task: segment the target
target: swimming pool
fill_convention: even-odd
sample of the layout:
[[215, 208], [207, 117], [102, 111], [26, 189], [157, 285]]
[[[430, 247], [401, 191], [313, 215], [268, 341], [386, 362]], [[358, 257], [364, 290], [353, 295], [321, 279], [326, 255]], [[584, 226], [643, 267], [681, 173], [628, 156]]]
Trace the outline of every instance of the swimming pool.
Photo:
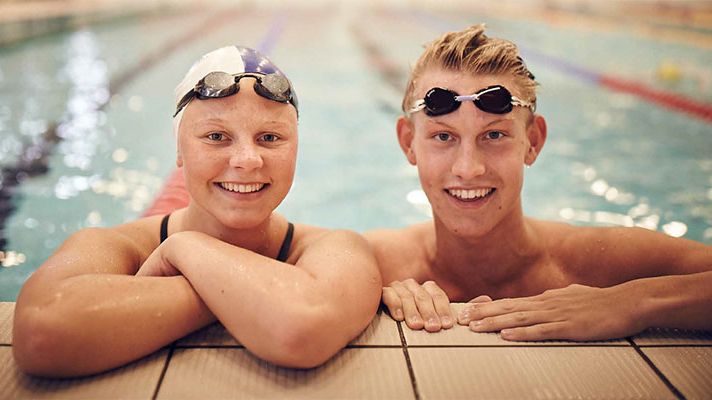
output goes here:
[[[287, 9], [254, 6], [134, 16], [35, 39], [0, 49], [0, 166], [3, 170], [0, 197], [0, 250], [5, 251], [0, 274], [0, 301], [14, 301], [22, 283], [70, 234], [83, 227], [115, 225], [136, 218], [147, 207], [174, 166], [175, 149], [171, 129], [174, 85], [197, 56], [224, 44], [238, 43], [263, 50], [287, 73], [298, 91], [300, 103], [300, 146], [297, 173], [293, 189], [280, 209], [290, 220], [331, 227], [345, 227], [360, 231], [385, 226], [403, 226], [429, 218], [415, 170], [407, 164], [396, 143], [394, 128], [408, 67], [418, 55], [422, 44], [441, 32], [487, 21], [489, 35], [510, 38], [519, 44], [540, 84], [539, 111], [547, 117], [550, 135], [540, 159], [527, 173], [523, 204], [527, 215], [581, 224], [642, 226], [712, 244], [712, 119], [671, 107], [649, 95], [650, 91], [671, 93], [696, 104], [712, 104], [710, 42], [686, 40], [684, 33], [712, 36], [712, 30], [675, 25], [676, 36], [632, 27], [628, 20], [605, 19], [605, 24], [591, 16], [584, 24], [575, 10], [534, 10], [508, 14], [477, 5], [444, 11], [416, 11], [403, 7], [361, 7], [341, 5], [328, 9], [304, 6]], [[625, 91], [609, 82], [638, 82], [644, 90]], [[639, 24], [660, 24], [654, 19]]]

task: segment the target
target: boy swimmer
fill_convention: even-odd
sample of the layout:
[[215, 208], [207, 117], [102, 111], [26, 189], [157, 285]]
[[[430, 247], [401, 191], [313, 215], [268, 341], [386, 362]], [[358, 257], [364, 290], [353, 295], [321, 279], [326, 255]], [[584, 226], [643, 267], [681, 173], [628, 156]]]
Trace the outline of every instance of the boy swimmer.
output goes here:
[[176, 90], [177, 165], [182, 168], [191, 201], [187, 207], [164, 216], [149, 217], [112, 228], [85, 229], [71, 236], [26, 282], [17, 300], [14, 322], [14, 355], [19, 368], [28, 373], [46, 376], [75, 376], [99, 372], [133, 361], [217, 320], [254, 355], [282, 366], [306, 368], [319, 365], [335, 354], [368, 325], [378, 307], [381, 283], [376, 262], [366, 240], [354, 233], [291, 223], [274, 211], [292, 186], [297, 152], [297, 99], [290, 82], [274, 64], [253, 49], [231, 46], [210, 52], [194, 64]]
[[[521, 200], [524, 166], [534, 164], [544, 145], [548, 131], [544, 117], [536, 113], [536, 82], [511, 42], [485, 36], [483, 24], [446, 34], [428, 45], [413, 69], [402, 104], [405, 115], [397, 119], [397, 139], [410, 164], [417, 165], [420, 181], [432, 207], [433, 221], [400, 229], [372, 231], [366, 234], [377, 254], [384, 284], [383, 301], [396, 320], [405, 321], [410, 328], [434, 332], [458, 322], [477, 332], [500, 332], [503, 339], [519, 341], [551, 339], [596, 340], [629, 336], [650, 327], [712, 329], [712, 246], [639, 228], [578, 227], [556, 222], [536, 220], [523, 215]], [[456, 316], [451, 314], [448, 301], [471, 302]]]

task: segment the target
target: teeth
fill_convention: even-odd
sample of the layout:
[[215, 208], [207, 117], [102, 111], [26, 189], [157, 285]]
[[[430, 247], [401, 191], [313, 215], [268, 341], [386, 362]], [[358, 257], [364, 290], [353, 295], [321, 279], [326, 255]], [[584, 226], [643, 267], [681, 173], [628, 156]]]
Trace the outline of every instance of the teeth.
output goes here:
[[258, 191], [262, 189], [266, 185], [261, 183], [251, 184], [240, 184], [225, 182], [220, 182], [220, 186], [225, 189], [233, 192], [244, 193], [250, 193]]
[[493, 188], [489, 188], [485, 189], [472, 189], [468, 190], [456, 189], [449, 189], [448, 193], [457, 198], [464, 200], [468, 200], [476, 198], [480, 198], [484, 197], [493, 191]]

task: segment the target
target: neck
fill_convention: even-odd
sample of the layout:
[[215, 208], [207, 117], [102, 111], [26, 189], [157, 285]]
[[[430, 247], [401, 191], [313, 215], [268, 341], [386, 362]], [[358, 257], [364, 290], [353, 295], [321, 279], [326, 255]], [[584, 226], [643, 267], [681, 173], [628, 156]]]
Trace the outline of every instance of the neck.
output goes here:
[[451, 282], [464, 295], [485, 289], [493, 294], [516, 285], [519, 280], [534, 263], [541, 253], [530, 224], [524, 216], [520, 206], [513, 213], [504, 219], [490, 231], [480, 237], [462, 237], [450, 231], [436, 218], [434, 219], [436, 243], [435, 256], [433, 262], [433, 272]]
[[191, 201], [188, 207], [184, 209], [179, 218], [179, 231], [196, 231], [204, 233], [227, 243], [270, 257], [274, 257], [278, 251], [287, 222], [283, 217], [276, 213], [271, 213], [269, 217], [257, 225], [246, 228], [232, 228], [223, 224], [216, 217], [200, 207], [195, 202]]

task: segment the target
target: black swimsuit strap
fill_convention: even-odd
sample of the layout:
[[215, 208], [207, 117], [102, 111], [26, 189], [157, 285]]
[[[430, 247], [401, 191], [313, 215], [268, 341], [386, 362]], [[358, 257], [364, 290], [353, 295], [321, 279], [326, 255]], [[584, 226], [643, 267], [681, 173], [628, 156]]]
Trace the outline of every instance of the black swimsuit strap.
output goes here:
[[167, 238], [168, 234], [168, 223], [170, 215], [171, 214], [168, 214], [163, 217], [161, 224], [160, 231], [160, 243], [163, 243]]
[[294, 229], [294, 225], [289, 221], [287, 232], [284, 239], [276, 259], [277, 261], [286, 262], [291, 245], [293, 236]]
[[[294, 226], [291, 222], [289, 222], [287, 232], [280, 248], [279, 253], [276, 259], [281, 262], [285, 262], [288, 257], [289, 252], [293, 238]], [[168, 223], [170, 214], [166, 214], [163, 218], [161, 222], [160, 233], [160, 242], [163, 243], [167, 239], [168, 235]]]

